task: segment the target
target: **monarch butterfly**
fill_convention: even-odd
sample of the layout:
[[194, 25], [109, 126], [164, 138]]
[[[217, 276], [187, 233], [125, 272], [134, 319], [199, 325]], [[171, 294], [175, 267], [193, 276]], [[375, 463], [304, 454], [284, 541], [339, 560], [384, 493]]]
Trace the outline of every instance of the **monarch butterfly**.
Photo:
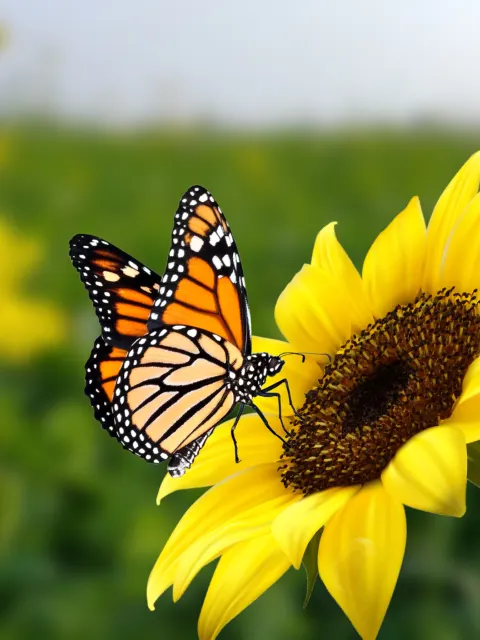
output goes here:
[[70, 256], [91, 298], [102, 328], [102, 335], [96, 340], [90, 357], [86, 364], [86, 393], [92, 405], [96, 419], [127, 449], [151, 463], [158, 463], [169, 457], [168, 471], [173, 476], [180, 476], [189, 468], [215, 426], [238, 404], [239, 409], [232, 427], [236, 461], [239, 460], [234, 430], [245, 406], [254, 408], [268, 429], [277, 435], [253, 400], [258, 395], [277, 398], [281, 420], [281, 402], [277, 387], [284, 384], [293, 409], [288, 382], [285, 378], [262, 390], [267, 377], [280, 373], [284, 363], [282, 357], [263, 353], [251, 354], [251, 324], [243, 271], [235, 243], [222, 211], [210, 193], [201, 186], [193, 186], [182, 197], [175, 215], [171, 246], [165, 272], [162, 277], [113, 245], [93, 236], [77, 235], [70, 241]]

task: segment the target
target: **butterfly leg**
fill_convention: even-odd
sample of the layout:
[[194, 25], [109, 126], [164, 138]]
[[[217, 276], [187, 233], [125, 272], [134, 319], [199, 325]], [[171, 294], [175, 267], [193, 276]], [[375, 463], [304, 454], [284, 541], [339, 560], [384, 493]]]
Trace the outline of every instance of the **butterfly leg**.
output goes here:
[[262, 390], [262, 395], [267, 394], [265, 393], [270, 393], [281, 385], [285, 385], [286, 390], [290, 406], [295, 416], [299, 419], [303, 421], [301, 416], [296, 410], [293, 404], [291, 393], [287, 377], [285, 378]]
[[235, 433], [234, 433], [240, 418], [244, 410], [245, 406], [244, 404], [241, 404], [235, 420], [231, 428], [231, 435], [234, 445], [235, 457], [235, 461], [237, 464], [241, 461], [238, 454], [238, 444], [236, 438]]
[[290, 435], [290, 433], [286, 428], [283, 421], [282, 411], [281, 404], [281, 398], [280, 393], [273, 391], [274, 392], [263, 391], [258, 394], [258, 395], [264, 397], [275, 397], [277, 398], [278, 406], [278, 414], [283, 430], [284, 431], [286, 435]]
[[262, 412], [256, 405], [252, 403], [250, 406], [253, 408], [260, 418], [269, 431], [278, 438], [286, 445], [287, 444], [285, 440], [272, 428], [268, 422], [268, 421]]

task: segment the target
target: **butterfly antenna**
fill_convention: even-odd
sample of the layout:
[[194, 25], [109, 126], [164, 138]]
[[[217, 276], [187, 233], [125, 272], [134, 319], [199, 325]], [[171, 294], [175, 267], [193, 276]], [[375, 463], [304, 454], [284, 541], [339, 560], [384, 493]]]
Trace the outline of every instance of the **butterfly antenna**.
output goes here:
[[311, 355], [324, 356], [328, 358], [330, 364], [332, 361], [332, 357], [327, 353], [305, 352], [285, 352], [281, 354], [279, 354], [279, 357], [282, 357], [290, 355], [296, 355], [302, 357], [302, 363], [304, 363], [306, 359], [306, 355]]

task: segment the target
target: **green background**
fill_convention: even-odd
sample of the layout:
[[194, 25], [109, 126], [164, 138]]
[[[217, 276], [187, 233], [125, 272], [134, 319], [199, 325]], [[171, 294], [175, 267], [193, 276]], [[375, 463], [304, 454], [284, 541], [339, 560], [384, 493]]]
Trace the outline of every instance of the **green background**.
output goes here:
[[[408, 132], [343, 130], [327, 134], [310, 131], [250, 135], [191, 130], [157, 131], [112, 134], [26, 124], [0, 129], [0, 139], [6, 150], [0, 166], [0, 216], [22, 235], [40, 239], [45, 251], [44, 259], [22, 280], [19, 296], [47, 300], [66, 316], [67, 334], [54, 345], [23, 363], [0, 357], [0, 633], [2, 639], [45, 638], [59, 640], [154, 638], [190, 639], [196, 636], [196, 623], [212, 567], [205, 568], [179, 603], [173, 605], [169, 592], [162, 597], [153, 613], [146, 608], [145, 587], [150, 569], [181, 514], [199, 493], [195, 491], [172, 495], [158, 508], [154, 499], [164, 471], [123, 452], [97, 425], [83, 392], [83, 367], [99, 329], [90, 301], [68, 259], [68, 240], [78, 232], [98, 234], [161, 273], [167, 255], [173, 212], [185, 188], [198, 182], [212, 191], [228, 218], [242, 256], [256, 334], [279, 337], [272, 314], [278, 294], [304, 262], [309, 261], [316, 233], [326, 222], [338, 220], [338, 236], [359, 267], [372, 239], [418, 193], [426, 216], [455, 171], [480, 144], [480, 135], [414, 130]], [[408, 541], [404, 565], [380, 638], [480, 638], [480, 493], [469, 485], [467, 514], [461, 521], [408, 511]], [[356, 638], [351, 624], [318, 581], [308, 610], [302, 611], [305, 583], [304, 573], [293, 570], [226, 628], [221, 637], [235, 639]]]

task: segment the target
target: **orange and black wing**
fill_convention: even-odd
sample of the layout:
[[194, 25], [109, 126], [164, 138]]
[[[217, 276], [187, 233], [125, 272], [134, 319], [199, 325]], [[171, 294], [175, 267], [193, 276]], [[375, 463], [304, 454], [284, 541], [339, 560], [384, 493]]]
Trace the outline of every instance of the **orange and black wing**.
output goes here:
[[161, 277], [115, 246], [95, 236], [82, 234], [74, 236], [70, 243], [70, 256], [73, 264], [79, 273], [91, 299], [100, 322], [105, 343], [127, 350], [137, 338], [147, 333], [147, 321], [155, 299], [158, 295]]
[[159, 329], [137, 340], [127, 355], [117, 379], [113, 400], [113, 410], [116, 426], [116, 436], [123, 446], [147, 461], [157, 463], [173, 455], [169, 470], [172, 475], [181, 475], [191, 463], [212, 430], [229, 412], [235, 404], [234, 394], [230, 386], [229, 371], [241, 369], [243, 357], [237, 346], [215, 334], [183, 326]]
[[165, 272], [160, 285], [160, 289], [148, 322], [149, 331], [160, 329], [163, 325], [194, 327], [217, 335], [234, 344], [245, 356], [251, 352], [251, 325], [244, 276], [238, 252], [232, 235], [221, 209], [210, 193], [201, 186], [193, 186], [182, 197], [175, 217], [171, 247]]
[[99, 421], [103, 428], [109, 432], [112, 436], [116, 437], [116, 426], [111, 409], [115, 386], [118, 375], [128, 352], [124, 350], [105, 343], [101, 336], [95, 342], [90, 357], [85, 366], [86, 375], [85, 382], [85, 392], [89, 399], [93, 409], [95, 418]]

